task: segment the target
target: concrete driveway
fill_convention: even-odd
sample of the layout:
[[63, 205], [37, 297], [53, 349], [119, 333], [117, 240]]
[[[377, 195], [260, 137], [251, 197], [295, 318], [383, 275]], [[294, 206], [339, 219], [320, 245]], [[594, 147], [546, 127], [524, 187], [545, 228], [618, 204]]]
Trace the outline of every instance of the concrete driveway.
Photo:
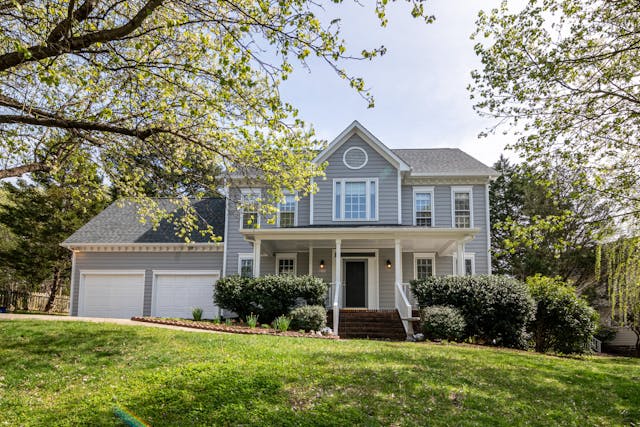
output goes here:
[[221, 333], [216, 331], [203, 330], [170, 325], [165, 325], [133, 321], [129, 319], [103, 318], [81, 317], [58, 315], [41, 315], [0, 313], [0, 321], [23, 320], [52, 321], [90, 322], [97, 323], [107, 323], [131, 326], [153, 327], [186, 331], [192, 332], [211, 333]]

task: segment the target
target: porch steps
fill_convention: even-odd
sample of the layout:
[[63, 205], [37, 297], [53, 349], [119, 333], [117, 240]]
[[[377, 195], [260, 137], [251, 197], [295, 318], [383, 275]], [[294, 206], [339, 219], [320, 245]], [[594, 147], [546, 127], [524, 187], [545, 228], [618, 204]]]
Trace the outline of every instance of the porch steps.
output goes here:
[[[341, 309], [340, 314], [339, 329], [338, 333], [341, 338], [358, 338], [384, 340], [404, 341], [406, 338], [406, 334], [397, 310], [357, 310]], [[329, 327], [333, 327], [333, 315], [332, 310], [329, 310], [327, 318]]]

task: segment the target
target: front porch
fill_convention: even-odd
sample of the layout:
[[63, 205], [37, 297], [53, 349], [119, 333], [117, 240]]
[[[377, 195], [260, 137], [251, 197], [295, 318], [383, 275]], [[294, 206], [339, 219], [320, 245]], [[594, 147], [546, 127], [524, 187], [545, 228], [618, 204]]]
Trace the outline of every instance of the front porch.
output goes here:
[[389, 226], [385, 227], [365, 226], [359, 227], [310, 227], [242, 230], [246, 240], [253, 242], [253, 275], [288, 273], [299, 274], [310, 274], [324, 279], [330, 286], [326, 307], [332, 311], [332, 325], [335, 334], [339, 334], [342, 311], [387, 310], [398, 315], [407, 336], [413, 334], [412, 323], [414, 305], [406, 283], [417, 275], [416, 258], [431, 260], [424, 268], [430, 268], [429, 274], [465, 274], [465, 244], [478, 233], [479, 229], [461, 229]]

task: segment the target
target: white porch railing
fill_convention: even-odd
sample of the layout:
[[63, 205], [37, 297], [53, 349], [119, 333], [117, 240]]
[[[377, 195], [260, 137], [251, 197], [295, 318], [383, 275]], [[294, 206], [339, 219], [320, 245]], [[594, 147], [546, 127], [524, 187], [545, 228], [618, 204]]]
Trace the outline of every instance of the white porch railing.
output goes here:
[[395, 305], [398, 312], [402, 321], [403, 326], [408, 337], [413, 335], [412, 314], [412, 307], [409, 301], [403, 288], [403, 284], [396, 282], [395, 285]]
[[402, 287], [406, 297], [409, 302], [414, 310], [418, 310], [419, 308], [417, 301], [413, 296], [411, 292], [411, 288], [409, 283], [402, 283]]
[[338, 336], [339, 326], [339, 318], [340, 302], [341, 284], [340, 282], [336, 282], [333, 287], [334, 289], [334, 294], [332, 306], [333, 312], [333, 329], [334, 335]]
[[590, 344], [590, 349], [596, 352], [597, 353], [601, 353], [602, 349], [602, 342], [598, 339], [594, 337], [592, 337]]

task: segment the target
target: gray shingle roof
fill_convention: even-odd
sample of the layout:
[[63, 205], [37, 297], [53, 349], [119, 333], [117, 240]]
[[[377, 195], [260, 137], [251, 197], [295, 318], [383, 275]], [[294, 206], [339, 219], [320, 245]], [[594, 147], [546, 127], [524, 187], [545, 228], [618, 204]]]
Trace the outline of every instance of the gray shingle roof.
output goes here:
[[412, 169], [411, 174], [429, 175], [438, 176], [499, 176], [498, 172], [482, 163], [459, 149], [455, 148], [436, 148], [434, 149], [393, 149], [392, 151], [410, 165]]
[[[115, 244], [120, 243], [124, 244], [135, 243], [184, 243], [183, 239], [176, 235], [173, 225], [164, 219], [155, 231], [149, 222], [141, 223], [137, 204], [130, 201], [116, 202], [105, 209], [65, 240], [64, 244], [91, 243], [97, 244], [104, 243]], [[225, 200], [221, 198], [206, 198], [194, 202], [194, 206], [198, 215], [202, 217], [200, 220], [203, 226], [205, 221], [211, 225], [216, 235], [223, 236], [225, 220]], [[180, 210], [170, 199], [158, 199], [157, 201], [160, 207], [168, 212], [174, 212], [180, 216]], [[190, 237], [191, 241], [200, 243], [209, 242], [209, 236], [203, 236], [195, 231]]]

